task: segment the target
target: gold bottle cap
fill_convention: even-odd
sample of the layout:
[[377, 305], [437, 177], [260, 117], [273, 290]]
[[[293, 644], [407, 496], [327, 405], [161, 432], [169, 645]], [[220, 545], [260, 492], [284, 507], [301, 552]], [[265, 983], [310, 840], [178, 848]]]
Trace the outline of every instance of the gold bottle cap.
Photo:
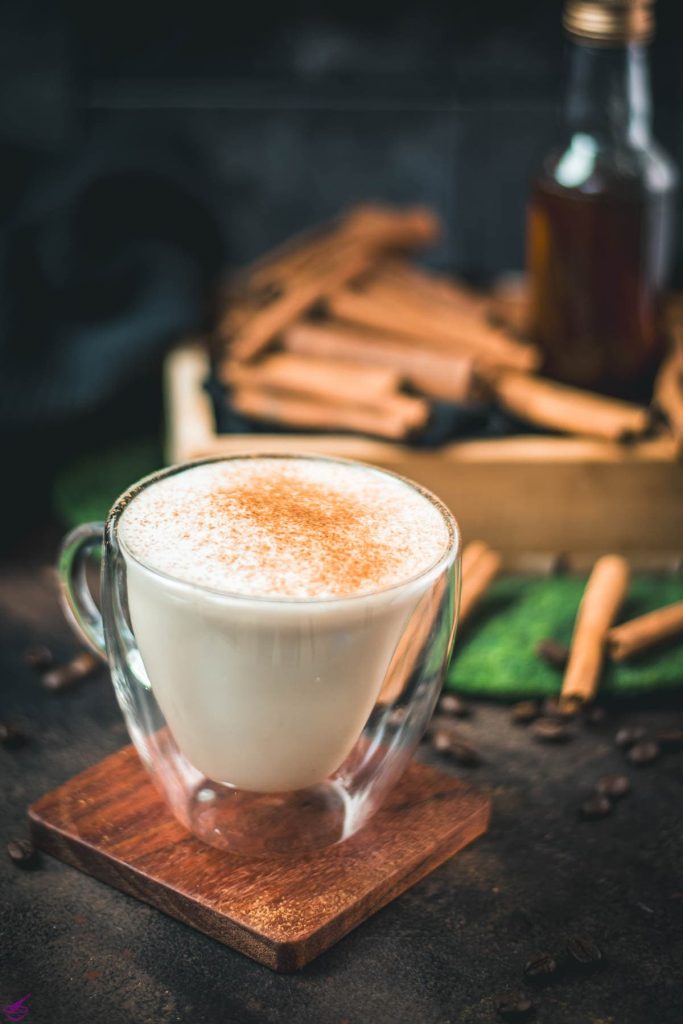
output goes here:
[[564, 28], [572, 36], [603, 46], [617, 45], [632, 42], [646, 42], [651, 38], [654, 28], [653, 0], [567, 0], [564, 10], [563, 19]]

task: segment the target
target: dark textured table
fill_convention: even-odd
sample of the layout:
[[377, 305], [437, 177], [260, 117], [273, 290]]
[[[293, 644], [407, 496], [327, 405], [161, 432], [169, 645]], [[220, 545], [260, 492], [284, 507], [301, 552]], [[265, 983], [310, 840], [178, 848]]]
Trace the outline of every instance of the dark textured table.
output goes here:
[[49, 568], [6, 564], [0, 580], [1, 718], [24, 728], [30, 744], [16, 752], [0, 748], [2, 786], [0, 880], [0, 1008], [30, 993], [28, 1024], [166, 1024], [247, 1024], [265, 1022], [288, 1024], [471, 1024], [496, 1021], [495, 995], [521, 985], [521, 967], [537, 951], [561, 952], [569, 936], [590, 933], [606, 953], [603, 967], [592, 974], [569, 976], [533, 994], [541, 1024], [680, 1024], [683, 1019], [683, 754], [669, 754], [652, 767], [627, 768], [634, 790], [607, 820], [579, 822], [576, 807], [599, 774], [624, 768], [625, 760], [612, 741], [617, 726], [635, 721], [657, 728], [682, 718], [681, 701], [669, 695], [666, 706], [618, 706], [599, 729], [580, 728], [573, 742], [554, 748], [537, 745], [525, 729], [513, 726], [505, 708], [480, 704], [461, 730], [478, 745], [485, 761], [476, 769], [459, 769], [493, 793], [494, 808], [491, 832], [353, 932], [299, 975], [277, 975], [152, 909], [44, 856], [34, 871], [17, 869], [4, 854], [5, 840], [26, 834], [26, 807], [40, 795], [126, 743], [126, 736], [106, 671], [60, 695], [43, 691], [38, 675], [22, 661], [27, 646], [46, 641], [60, 657], [77, 649], [56, 606], [54, 582]]

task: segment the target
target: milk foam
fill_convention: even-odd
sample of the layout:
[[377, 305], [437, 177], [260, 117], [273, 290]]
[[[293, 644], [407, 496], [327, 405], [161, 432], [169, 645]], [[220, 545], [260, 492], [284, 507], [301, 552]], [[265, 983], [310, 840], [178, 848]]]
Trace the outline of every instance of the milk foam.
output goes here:
[[323, 460], [261, 457], [198, 465], [165, 478], [143, 489], [122, 513], [119, 529], [123, 544], [133, 556], [151, 568], [183, 581], [238, 595], [312, 599], [369, 594], [413, 578], [436, 563], [447, 548], [450, 533], [437, 507], [406, 483], [371, 468]]

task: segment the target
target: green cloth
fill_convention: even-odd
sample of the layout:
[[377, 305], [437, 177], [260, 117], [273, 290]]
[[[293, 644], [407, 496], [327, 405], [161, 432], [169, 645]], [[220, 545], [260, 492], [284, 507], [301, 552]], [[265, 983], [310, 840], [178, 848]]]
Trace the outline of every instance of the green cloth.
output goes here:
[[[586, 582], [586, 577], [565, 576], [537, 579], [508, 575], [497, 581], [483, 598], [477, 612], [458, 635], [446, 685], [462, 693], [500, 699], [517, 699], [558, 693], [563, 675], [536, 656], [535, 649], [540, 640], [551, 637], [566, 644], [570, 642], [575, 616]], [[635, 694], [658, 688], [672, 688], [683, 684], [683, 639], [622, 664], [606, 662], [601, 680], [601, 692], [616, 694]], [[634, 577], [619, 618], [623, 621], [683, 598], [683, 578], [653, 574]]]

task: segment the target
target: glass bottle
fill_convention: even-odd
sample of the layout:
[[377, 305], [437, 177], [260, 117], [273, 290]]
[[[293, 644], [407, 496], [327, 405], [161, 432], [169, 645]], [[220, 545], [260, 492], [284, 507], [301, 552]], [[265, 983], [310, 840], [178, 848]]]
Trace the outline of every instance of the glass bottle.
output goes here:
[[653, 25], [652, 0], [567, 0], [563, 20], [571, 40], [570, 80], [567, 94], [564, 141], [547, 156], [532, 190], [528, 213], [527, 242], [531, 289], [531, 332], [544, 353], [546, 373], [565, 382], [631, 398], [646, 398], [662, 348], [659, 308], [672, 256], [674, 205], [678, 174], [672, 161], [652, 139], [647, 48]]

